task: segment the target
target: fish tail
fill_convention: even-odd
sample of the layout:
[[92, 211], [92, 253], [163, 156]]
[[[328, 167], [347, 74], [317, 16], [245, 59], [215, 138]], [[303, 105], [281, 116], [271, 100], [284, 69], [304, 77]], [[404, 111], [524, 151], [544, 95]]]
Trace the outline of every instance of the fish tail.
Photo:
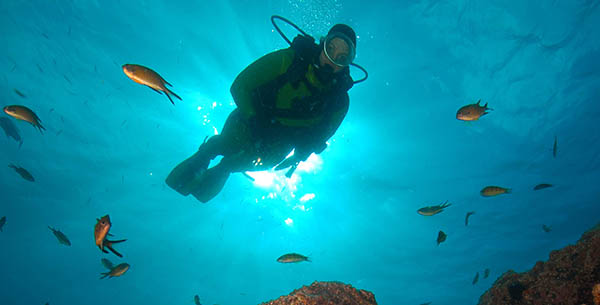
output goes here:
[[104, 276], [100, 277], [100, 279], [103, 279], [109, 276], [110, 272], [104, 272], [106, 273], [102, 273], [100, 274]]
[[173, 105], [175, 105], [175, 104], [172, 99], [168, 92], [170, 91], [165, 91], [166, 94], [165, 94]]
[[167, 95], [170, 94], [177, 98], [177, 99], [182, 100], [182, 98], [177, 95], [177, 94], [170, 90], [166, 88], [165, 87]]
[[51, 231], [55, 231], [52, 227], [48, 226], [48, 227]]
[[512, 191], [512, 189], [508, 188], [506, 190], [505, 188], [505, 193], [510, 194]]
[[44, 126], [43, 127], [39, 121], [36, 125], [37, 128], [39, 129], [40, 133], [44, 134], [43, 133], [42, 129], [43, 130], [47, 130], [46, 129]]
[[109, 245], [106, 245], [107, 248], [112, 252], [119, 257], [123, 257], [122, 254], [121, 254], [115, 250]]
[[13, 164], [12, 163], [8, 165], [8, 167], [16, 170], [18, 168]]

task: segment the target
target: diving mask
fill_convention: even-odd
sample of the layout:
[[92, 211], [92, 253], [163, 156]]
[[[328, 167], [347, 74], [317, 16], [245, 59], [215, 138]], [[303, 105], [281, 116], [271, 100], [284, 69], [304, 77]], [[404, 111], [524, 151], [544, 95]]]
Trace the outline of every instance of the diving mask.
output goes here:
[[345, 67], [351, 64], [355, 57], [355, 47], [350, 38], [343, 34], [338, 32], [333, 32], [328, 35], [325, 39], [323, 45], [323, 49], [324, 53], [329, 60], [336, 65], [340, 67]]

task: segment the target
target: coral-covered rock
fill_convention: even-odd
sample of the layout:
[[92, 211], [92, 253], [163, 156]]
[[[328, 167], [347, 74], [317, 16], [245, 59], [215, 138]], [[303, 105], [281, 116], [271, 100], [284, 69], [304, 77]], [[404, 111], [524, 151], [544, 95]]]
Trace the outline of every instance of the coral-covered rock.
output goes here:
[[264, 303], [261, 305], [349, 305], [370, 305], [377, 304], [373, 293], [365, 290], [358, 290], [349, 285], [338, 282], [315, 282], [308, 286], [303, 286], [302, 288], [295, 290], [287, 296], [283, 296], [275, 300]]
[[506, 272], [495, 282], [493, 286], [480, 297], [479, 305], [498, 305], [502, 304], [519, 305], [541, 305], [554, 304], [558, 305], [577, 304], [595, 304], [600, 305], [600, 286], [595, 284], [600, 283], [600, 223], [590, 230], [584, 233], [576, 245], [570, 245], [560, 250], [552, 251], [547, 262], [537, 262], [530, 271], [519, 274], [512, 271]]

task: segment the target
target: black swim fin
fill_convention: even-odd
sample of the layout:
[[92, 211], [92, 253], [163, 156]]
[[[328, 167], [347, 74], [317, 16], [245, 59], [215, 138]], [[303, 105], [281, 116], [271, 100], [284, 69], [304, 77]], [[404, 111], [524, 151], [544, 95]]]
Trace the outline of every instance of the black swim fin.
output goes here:
[[191, 190], [190, 192], [194, 197], [203, 203], [206, 203], [218, 195], [224, 186], [227, 180], [231, 173], [226, 167], [220, 164], [209, 169], [204, 173], [200, 179], [197, 179], [191, 183], [193, 184], [186, 187]]

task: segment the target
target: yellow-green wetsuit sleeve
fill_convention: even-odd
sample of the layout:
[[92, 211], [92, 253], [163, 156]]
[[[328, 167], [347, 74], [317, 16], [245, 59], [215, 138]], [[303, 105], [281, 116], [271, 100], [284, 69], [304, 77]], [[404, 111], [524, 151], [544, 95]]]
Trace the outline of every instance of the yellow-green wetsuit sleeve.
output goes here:
[[254, 100], [253, 91], [260, 86], [274, 79], [278, 76], [286, 72], [294, 57], [294, 51], [291, 47], [270, 53], [258, 59], [243, 70], [235, 79], [230, 89], [233, 98], [241, 113], [246, 119], [257, 114], [262, 109], [255, 109], [256, 104]]

